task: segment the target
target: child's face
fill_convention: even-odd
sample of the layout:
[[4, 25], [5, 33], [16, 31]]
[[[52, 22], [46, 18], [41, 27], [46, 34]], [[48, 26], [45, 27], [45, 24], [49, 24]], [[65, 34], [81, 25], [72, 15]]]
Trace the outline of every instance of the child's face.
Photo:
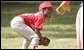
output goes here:
[[50, 18], [53, 11], [53, 8], [51, 7], [47, 7], [49, 8], [45, 8], [44, 11], [44, 15], [48, 18]]

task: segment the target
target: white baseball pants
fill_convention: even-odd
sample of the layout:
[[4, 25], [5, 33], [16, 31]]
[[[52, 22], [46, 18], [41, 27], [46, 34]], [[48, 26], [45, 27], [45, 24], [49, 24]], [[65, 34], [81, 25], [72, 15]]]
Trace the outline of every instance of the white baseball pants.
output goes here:
[[[27, 25], [26, 25], [21, 17], [17, 16], [13, 18], [10, 24], [11, 24], [11, 28], [15, 30], [19, 35], [25, 38], [23, 42], [22, 48], [24, 49], [28, 49], [26, 48], [30, 45], [28, 44], [31, 44], [31, 47], [33, 50], [33, 46], [38, 46], [39, 42], [39, 38], [37, 34]], [[30, 42], [31, 42], [32, 43], [30, 43]]]

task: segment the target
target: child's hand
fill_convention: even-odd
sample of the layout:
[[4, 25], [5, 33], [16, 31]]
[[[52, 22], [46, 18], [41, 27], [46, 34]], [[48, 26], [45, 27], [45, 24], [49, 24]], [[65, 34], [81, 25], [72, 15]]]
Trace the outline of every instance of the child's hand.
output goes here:
[[50, 39], [46, 38], [48, 37], [43, 37], [43, 38], [39, 40], [39, 45], [48, 46], [50, 42]]

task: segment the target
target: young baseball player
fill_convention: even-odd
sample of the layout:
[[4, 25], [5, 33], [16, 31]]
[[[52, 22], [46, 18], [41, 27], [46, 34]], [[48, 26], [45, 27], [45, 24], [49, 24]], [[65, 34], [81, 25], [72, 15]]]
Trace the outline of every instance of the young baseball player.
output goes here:
[[[35, 13], [27, 13], [18, 15], [13, 18], [11, 22], [11, 28], [15, 30], [20, 36], [24, 37], [24, 39], [22, 47], [23, 49], [27, 49], [30, 44], [31, 44], [31, 49], [36, 49], [37, 48], [39, 43], [39, 38], [42, 42], [43, 41], [45, 40], [41, 37], [43, 37], [41, 33], [40, 34], [40, 30], [42, 30], [43, 25], [44, 21], [50, 18], [53, 11], [52, 5], [51, 2], [46, 1], [42, 3], [39, 5], [39, 12]], [[18, 42], [17, 41], [17, 43], [18, 43]]]
[[78, 11], [76, 19], [76, 31], [77, 39], [77, 43], [78, 49], [83, 49], [83, 2], [82, 2]]

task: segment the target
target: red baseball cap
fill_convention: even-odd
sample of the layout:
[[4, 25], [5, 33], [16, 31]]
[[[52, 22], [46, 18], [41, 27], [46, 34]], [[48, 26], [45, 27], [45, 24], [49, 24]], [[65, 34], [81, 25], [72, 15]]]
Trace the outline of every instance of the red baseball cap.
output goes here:
[[47, 1], [44, 2], [39, 5], [39, 11], [46, 7], [52, 7], [52, 6], [51, 2]]

